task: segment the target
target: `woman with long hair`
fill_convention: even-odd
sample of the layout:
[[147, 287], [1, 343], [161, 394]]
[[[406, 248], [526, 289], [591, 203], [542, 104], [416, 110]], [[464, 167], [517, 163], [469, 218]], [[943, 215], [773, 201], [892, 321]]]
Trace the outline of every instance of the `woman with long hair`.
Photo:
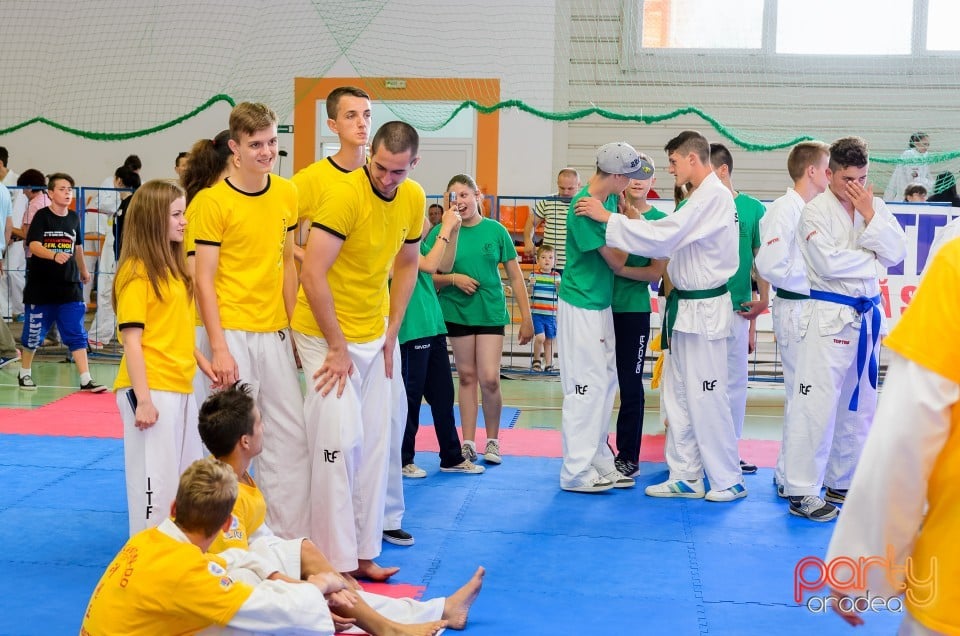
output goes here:
[[[434, 274], [434, 284], [439, 290], [439, 298], [459, 377], [459, 402], [463, 440], [463, 458], [474, 463], [477, 459], [475, 437], [479, 408], [477, 390], [479, 384], [487, 439], [483, 457], [488, 464], [501, 464], [501, 456], [498, 436], [502, 406], [500, 386], [500, 366], [506, 325], [510, 320], [499, 270], [501, 263], [506, 272], [521, 314], [519, 344], [524, 345], [533, 339], [533, 325], [525, 283], [512, 239], [502, 224], [482, 216], [481, 209], [483, 197], [473, 177], [460, 173], [449, 180], [446, 194], [458, 207], [462, 220], [457, 251], [451, 274]], [[438, 238], [442, 226], [436, 226], [426, 238], [426, 248], [431, 248]]]
[[193, 393], [193, 378], [198, 364], [207, 375], [211, 374], [209, 363], [195, 348], [193, 333], [194, 318], [193, 283], [187, 269], [183, 245], [185, 225], [185, 191], [172, 181], [153, 180], [142, 186], [133, 197], [129, 207], [112, 299], [124, 352], [114, 387], [124, 428], [124, 451], [130, 535], [161, 522], [168, 515], [170, 503], [175, 496], [181, 471], [204, 454], [197, 427], [197, 408]]

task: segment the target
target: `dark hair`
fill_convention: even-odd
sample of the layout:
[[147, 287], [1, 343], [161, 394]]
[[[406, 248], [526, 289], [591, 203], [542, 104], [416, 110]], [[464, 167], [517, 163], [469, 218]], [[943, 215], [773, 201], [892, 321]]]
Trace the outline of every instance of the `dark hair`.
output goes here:
[[375, 154], [382, 145], [389, 153], [398, 154], [409, 151], [412, 159], [417, 156], [419, 145], [419, 136], [416, 130], [410, 125], [401, 121], [392, 121], [381, 126], [374, 137], [371, 146], [371, 154]]
[[343, 86], [335, 89], [329, 94], [326, 100], [326, 104], [327, 118], [336, 120], [339, 110], [339, 103], [342, 97], [349, 96], [370, 100], [369, 95], [363, 90], [357, 87], [351, 86]]
[[685, 156], [691, 153], [695, 153], [704, 165], [710, 160], [710, 145], [706, 138], [697, 131], [688, 130], [682, 132], [667, 143], [664, 148], [668, 156], [673, 153]]
[[201, 139], [196, 142], [191, 149], [187, 166], [181, 176], [181, 184], [186, 192], [186, 203], [189, 204], [198, 192], [217, 183], [220, 179], [227, 166], [232, 153], [229, 147], [230, 130], [223, 130], [213, 139]]
[[0, 146], [0, 163], [3, 163], [6, 168], [9, 159], [9, 155], [8, 151], [6, 147]]
[[46, 178], [41, 171], [32, 168], [23, 172], [17, 179], [17, 185], [23, 187], [29, 187], [34, 190], [40, 190], [47, 186]]
[[254, 419], [253, 409], [256, 403], [250, 393], [249, 385], [238, 382], [226, 389], [212, 394], [204, 401], [199, 410], [198, 425], [200, 437], [207, 449], [217, 458], [227, 457], [233, 450], [243, 435], [253, 435]]
[[949, 202], [954, 207], [960, 207], [960, 196], [958, 196], [956, 185], [956, 179], [953, 173], [946, 171], [938, 174], [933, 188], [934, 194], [928, 197], [927, 202]]
[[916, 144], [923, 139], [928, 137], [927, 133], [921, 131], [914, 133], [910, 136], [909, 143], [909, 148], [915, 148]]
[[861, 168], [867, 165], [869, 160], [867, 144], [863, 138], [855, 136], [840, 138], [830, 146], [830, 158], [829, 167], [832, 172], [836, 172], [849, 167]]
[[175, 167], [179, 164], [180, 160], [188, 157], [189, 153], [185, 151], [182, 151], [177, 154], [175, 161]]
[[120, 166], [114, 173], [115, 178], [119, 179], [123, 187], [135, 190], [141, 186], [141, 179], [138, 173], [135, 172], [127, 166]]
[[142, 163], [140, 159], [137, 155], [132, 154], [127, 157], [124, 161], [124, 166], [134, 171], [139, 171], [142, 167]]
[[48, 175], [47, 182], [47, 189], [52, 191], [55, 186], [55, 182], [59, 180], [65, 180], [70, 183], [71, 187], [75, 187], [75, 181], [69, 174], [58, 172]]
[[726, 165], [730, 174], [733, 172], [733, 160], [732, 155], [729, 150], [724, 144], [718, 143], [712, 143], [709, 145], [710, 161], [714, 169], [719, 169], [721, 166]]
[[913, 184], [906, 187], [904, 193], [904, 200], [907, 200], [907, 197], [915, 195], [927, 196], [927, 190], [925, 186], [918, 184]]
[[433, 209], [436, 208], [441, 210], [441, 213], [444, 209], [441, 204], [437, 203], [433, 203], [428, 206], [428, 211]]

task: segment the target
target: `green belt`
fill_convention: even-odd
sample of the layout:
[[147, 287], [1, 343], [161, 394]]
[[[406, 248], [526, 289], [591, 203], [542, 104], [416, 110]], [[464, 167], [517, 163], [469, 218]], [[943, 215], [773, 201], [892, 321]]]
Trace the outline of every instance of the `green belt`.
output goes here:
[[705, 290], [682, 290], [674, 288], [667, 297], [664, 314], [663, 326], [661, 330], [661, 347], [664, 351], [669, 348], [669, 341], [672, 334], [680, 299], [696, 300], [714, 298], [724, 294], [728, 291], [726, 283], [716, 288]]
[[802, 300], [809, 299], [808, 295], [801, 294], [778, 288], [776, 291], [776, 296], [779, 298], [791, 300]]

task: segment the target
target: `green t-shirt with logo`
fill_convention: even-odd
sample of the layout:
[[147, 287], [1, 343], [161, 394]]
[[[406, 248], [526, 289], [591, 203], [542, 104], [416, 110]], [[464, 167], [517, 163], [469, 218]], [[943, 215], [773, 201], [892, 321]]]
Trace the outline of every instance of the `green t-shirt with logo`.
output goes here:
[[[615, 275], [613, 288], [612, 311], [618, 313], [651, 312], [651, 307], [648, 281], [639, 281]], [[650, 258], [631, 254], [627, 258], [625, 265], [629, 267], [647, 267], [651, 262]], [[666, 217], [666, 214], [654, 207], [641, 215], [647, 220], [652, 221]]]
[[[578, 216], [575, 212], [575, 207], [578, 200], [590, 196], [587, 185], [571, 201], [567, 216], [566, 261], [558, 298], [571, 305], [584, 309], [601, 310], [611, 306], [613, 291], [613, 273], [598, 249], [606, 245], [605, 235], [606, 224], [595, 221], [586, 216]], [[604, 208], [612, 213], [618, 213], [618, 196], [610, 195], [604, 202]]]
[[752, 300], [752, 290], [751, 273], [754, 257], [754, 250], [760, 247], [760, 220], [765, 212], [765, 207], [760, 201], [749, 195], [742, 193], [738, 193], [734, 200], [736, 208], [739, 227], [739, 266], [737, 271], [727, 283], [735, 311], [741, 311], [741, 304]]
[[[473, 326], [503, 326], [510, 322], [498, 265], [517, 259], [517, 253], [510, 235], [500, 223], [484, 217], [477, 225], [469, 227], [461, 225], [452, 273], [466, 275], [478, 281], [479, 285], [474, 294], [468, 295], [452, 284], [442, 288], [439, 293], [439, 299], [444, 321]], [[429, 250], [434, 245], [441, 225], [432, 229], [424, 241], [425, 248]]]
[[[430, 337], [446, 333], [445, 323], [431, 274], [418, 270], [418, 277], [399, 331], [398, 340], [401, 344], [413, 340]], [[430, 250], [422, 240], [420, 247], [421, 255], [426, 256]]]

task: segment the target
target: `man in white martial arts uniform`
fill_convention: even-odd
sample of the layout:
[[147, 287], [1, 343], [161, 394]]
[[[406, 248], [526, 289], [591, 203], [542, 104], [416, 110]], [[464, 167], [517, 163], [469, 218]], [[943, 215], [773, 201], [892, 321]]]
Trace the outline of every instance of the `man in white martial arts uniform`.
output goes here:
[[[425, 194], [419, 184], [406, 178], [418, 161], [418, 134], [410, 125], [397, 121], [384, 124], [372, 141], [369, 165], [350, 173], [330, 189], [315, 214], [301, 272], [302, 287], [291, 322], [305, 373], [318, 382], [308, 390], [304, 406], [312, 464], [312, 537], [338, 570], [381, 581], [396, 572], [396, 568], [382, 568], [373, 561], [381, 552], [384, 506], [389, 461], [391, 388], [393, 374], [398, 331], [417, 276]], [[389, 321], [385, 328], [383, 312], [391, 266], [393, 276], [389, 291]]]
[[[760, 222], [765, 212], [765, 207], [759, 200], [745, 193], [736, 191], [732, 184], [733, 159], [728, 147], [719, 143], [711, 143], [710, 148], [710, 161], [715, 174], [734, 197], [739, 229], [739, 267], [726, 285], [731, 296], [734, 317], [731, 332], [727, 345], [728, 393], [737, 440], [741, 439], [746, 410], [748, 377], [749, 369], [749, 355], [755, 350], [756, 340], [755, 320], [769, 305], [769, 283], [757, 276], [758, 300], [753, 298], [753, 269], [755, 255], [760, 245]], [[739, 463], [743, 474], [753, 474], [757, 472], [757, 466], [740, 458]]]
[[[801, 336], [796, 363], [795, 394], [785, 415], [783, 452], [785, 493], [790, 499], [790, 513], [816, 521], [829, 521], [837, 517], [836, 503], [843, 503], [876, 408], [877, 353], [885, 325], [879, 285], [880, 268], [901, 263], [907, 251], [904, 230], [879, 197], [874, 197], [872, 186], [866, 186], [869, 159], [865, 141], [857, 137], [845, 137], [830, 146], [829, 188], [804, 206], [797, 235], [808, 272], [811, 300], [804, 303], [801, 319]], [[824, 499], [819, 498], [822, 485], [828, 486]]]
[[618, 385], [616, 371], [616, 348], [612, 310], [614, 274], [626, 264], [626, 254], [605, 245], [603, 224], [575, 212], [579, 209], [589, 207], [605, 214], [617, 213], [623, 194], [631, 179], [647, 180], [654, 176], [654, 167], [642, 159], [634, 148], [622, 141], [600, 146], [596, 158], [597, 171], [587, 184], [571, 201], [566, 224], [566, 266], [559, 293], [557, 321], [558, 337], [563, 344], [559, 351], [561, 381], [563, 392], [562, 420], [563, 460], [560, 476], [561, 489], [572, 492], [593, 493], [616, 488], [634, 487], [635, 480], [618, 472], [615, 466], [615, 459], [607, 441], [615, 393]]
[[[960, 404], [960, 322], [944, 318], [960, 314], [960, 242], [946, 245], [930, 266], [907, 310], [884, 343], [892, 352], [877, 412], [848, 496], [830, 544], [826, 562], [835, 581], [850, 581], [848, 588], [834, 590], [835, 595], [853, 597], [837, 611], [853, 626], [865, 621], [849, 608], [852, 601], [867, 596], [889, 600], [903, 594], [904, 616], [900, 636], [931, 636], [960, 633], [960, 542]], [[849, 559], [848, 563], [870, 563], [863, 578], [843, 567], [841, 559]], [[862, 599], [856, 607], [859, 612], [866, 608]]]
[[[222, 533], [209, 548], [209, 552], [220, 555], [230, 567], [235, 560], [244, 560], [248, 551], [256, 552], [268, 565], [262, 571], [281, 573], [291, 581], [307, 580], [314, 574], [337, 573], [319, 549], [307, 538], [283, 539], [276, 536], [264, 521], [268, 504], [248, 472], [251, 461], [262, 451], [263, 423], [247, 387], [240, 384], [211, 395], [200, 408], [199, 431], [204, 444], [216, 458], [232, 467], [240, 483], [230, 528]], [[439, 597], [423, 602], [408, 598], [392, 598], [363, 591], [352, 580], [349, 587], [358, 597], [352, 607], [338, 608], [336, 614], [351, 620], [371, 634], [397, 634], [420, 633], [431, 628], [447, 627], [460, 630], [465, 626], [470, 607], [481, 590], [484, 568], [479, 568], [469, 582], [449, 598]]]
[[309, 530], [309, 490], [310, 460], [303, 420], [302, 397], [289, 329], [289, 317], [296, 301], [297, 275], [293, 257], [293, 234], [297, 226], [297, 188], [287, 180], [271, 174], [277, 155], [277, 118], [267, 105], [246, 102], [237, 105], [230, 114], [228, 145], [234, 154], [234, 169], [229, 177], [199, 192], [191, 202], [196, 250], [196, 293], [202, 321], [209, 339], [212, 366], [219, 385], [229, 386], [240, 379], [249, 384], [268, 428], [264, 451], [255, 463], [260, 486], [275, 506], [269, 513], [270, 524], [282, 537], [305, 536]]
[[[797, 349], [800, 339], [800, 316], [804, 301], [809, 297], [809, 284], [806, 267], [796, 236], [803, 206], [826, 189], [828, 183], [829, 145], [818, 140], [798, 143], [791, 151], [787, 160], [787, 169], [795, 185], [770, 205], [760, 224], [761, 244], [755, 259], [755, 266], [760, 276], [777, 289], [772, 308], [773, 327], [781, 360], [785, 397], [785, 413], [794, 396]], [[783, 455], [781, 451], [778, 458], [774, 479], [779, 494], [783, 495]]]
[[[670, 473], [668, 481], [647, 487], [647, 496], [695, 498], [724, 502], [746, 497], [727, 389], [727, 342], [733, 319], [732, 302], [725, 284], [738, 268], [738, 227], [733, 196], [711, 170], [708, 141], [698, 132], [686, 130], [666, 144], [670, 172], [679, 184], [691, 182], [696, 189], [681, 209], [661, 220], [629, 219], [580, 204], [577, 211], [606, 224], [607, 245], [652, 258], [670, 258], [666, 271], [675, 288], [668, 297], [664, 328], [670, 349], [670, 388], [663, 397], [669, 423], [665, 452]], [[702, 477], [705, 471], [711, 487], [706, 494]]]

